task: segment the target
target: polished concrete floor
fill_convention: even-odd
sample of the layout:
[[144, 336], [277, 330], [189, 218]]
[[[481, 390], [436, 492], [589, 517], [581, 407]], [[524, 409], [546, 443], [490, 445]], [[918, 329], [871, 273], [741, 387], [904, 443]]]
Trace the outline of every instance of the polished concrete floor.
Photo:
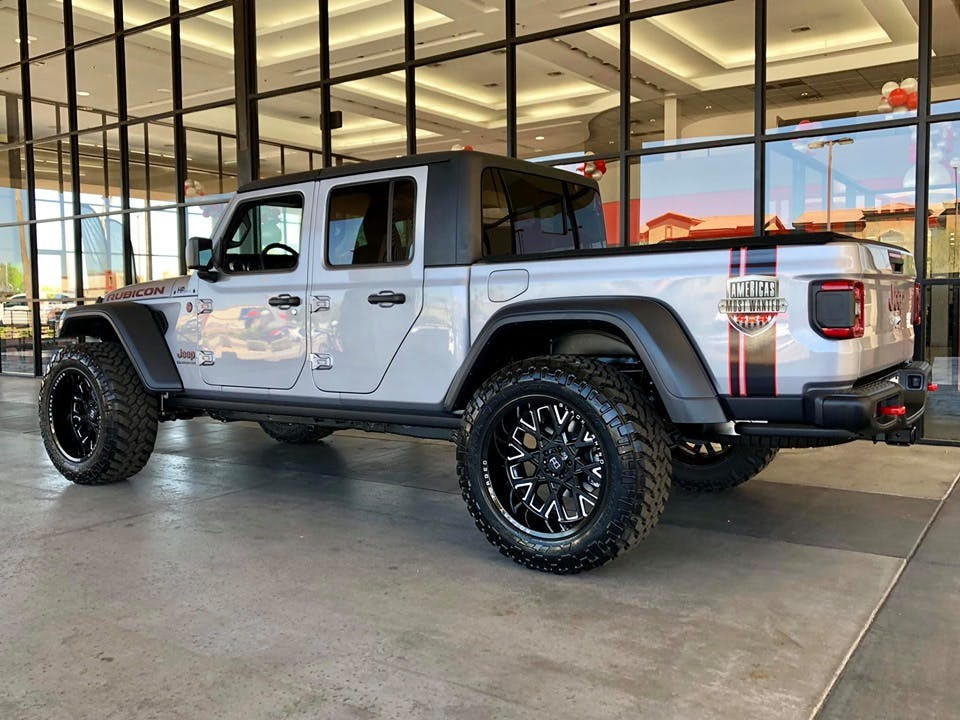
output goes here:
[[2, 378], [0, 382], [0, 718], [229, 718], [737, 718], [956, 718], [960, 712], [960, 492], [945, 501], [960, 468], [960, 450], [933, 446], [896, 449], [862, 443], [824, 450], [784, 452], [759, 478], [730, 493], [708, 496], [674, 494], [662, 524], [645, 543], [610, 566], [572, 578], [527, 571], [500, 556], [475, 529], [457, 493], [452, 448], [445, 443], [343, 433], [308, 449], [279, 446], [251, 425], [197, 421], [163, 426], [155, 455], [143, 473], [126, 484], [89, 488], [72, 486], [45, 459], [35, 420], [36, 381]]

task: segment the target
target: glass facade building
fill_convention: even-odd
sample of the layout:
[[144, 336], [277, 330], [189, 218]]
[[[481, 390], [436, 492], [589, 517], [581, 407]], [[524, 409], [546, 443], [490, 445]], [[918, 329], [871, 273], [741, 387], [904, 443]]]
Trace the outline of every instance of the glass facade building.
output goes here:
[[261, 177], [417, 152], [470, 148], [558, 165], [600, 177], [607, 244], [648, 244], [662, 241], [828, 229], [900, 245], [915, 253], [927, 300], [916, 353], [932, 362], [940, 385], [923, 432], [928, 439], [960, 441], [960, 181], [960, 8], [950, 0], [600, 0], [246, 0], [43, 0], [0, 1], [0, 373], [38, 374], [57, 343], [53, 328], [61, 310], [127, 283], [181, 274], [185, 236], [208, 235], [237, 185]]

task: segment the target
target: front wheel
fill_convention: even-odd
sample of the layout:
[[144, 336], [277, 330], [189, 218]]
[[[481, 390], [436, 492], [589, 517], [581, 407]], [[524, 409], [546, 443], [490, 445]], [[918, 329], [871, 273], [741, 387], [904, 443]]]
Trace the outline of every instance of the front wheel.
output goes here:
[[463, 496], [479, 528], [504, 555], [530, 568], [556, 573], [575, 573], [605, 564], [640, 541], [658, 522], [669, 492], [669, 453], [665, 429], [652, 404], [622, 375], [599, 362], [572, 356], [554, 356], [529, 359], [510, 365], [485, 382], [467, 406], [457, 443], [458, 472]]
[[721, 491], [735, 487], [751, 479], [767, 466], [777, 454], [777, 449], [691, 440], [684, 440], [672, 448], [672, 469], [673, 481], [677, 486], [689, 490], [701, 492]]
[[157, 431], [159, 410], [157, 398], [146, 391], [124, 350], [115, 342], [77, 344], [63, 349], [56, 353], [42, 382], [39, 400], [39, 415], [41, 435], [49, 457], [60, 473], [75, 483], [89, 485], [114, 483], [132, 477], [144, 467], [153, 450]]

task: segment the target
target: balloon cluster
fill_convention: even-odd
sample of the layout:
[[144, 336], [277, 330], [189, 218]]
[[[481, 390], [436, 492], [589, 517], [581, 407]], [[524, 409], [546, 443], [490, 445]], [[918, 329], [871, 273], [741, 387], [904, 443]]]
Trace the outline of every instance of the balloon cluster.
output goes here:
[[577, 167], [577, 172], [585, 176], [593, 179], [599, 181], [607, 171], [607, 165], [605, 160], [598, 159], [585, 162], [585, 163]]
[[205, 194], [202, 184], [197, 180], [188, 178], [184, 183], [184, 193], [187, 198], [200, 197], [204, 196]]
[[876, 110], [880, 113], [902, 113], [917, 109], [918, 103], [918, 81], [914, 78], [907, 78], [899, 83], [892, 81], [885, 83], [881, 88], [882, 98]]

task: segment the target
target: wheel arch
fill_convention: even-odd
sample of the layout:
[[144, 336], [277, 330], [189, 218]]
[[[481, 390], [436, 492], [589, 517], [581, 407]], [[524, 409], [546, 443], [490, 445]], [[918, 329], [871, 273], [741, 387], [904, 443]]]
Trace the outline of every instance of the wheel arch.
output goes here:
[[485, 324], [443, 399], [446, 410], [461, 409], [475, 389], [505, 362], [535, 355], [564, 353], [605, 357], [635, 357], [646, 368], [672, 423], [723, 423], [728, 419], [719, 401], [716, 389], [699, 352], [681, 323], [666, 305], [652, 298], [609, 297], [605, 298], [563, 298], [515, 303], [499, 311]]
[[66, 310], [61, 318], [59, 337], [95, 337], [104, 341], [116, 341], [121, 345], [143, 384], [149, 390], [155, 392], [178, 392], [183, 390], [182, 381], [164, 338], [166, 320], [145, 305], [131, 302], [116, 302], [80, 306]]

